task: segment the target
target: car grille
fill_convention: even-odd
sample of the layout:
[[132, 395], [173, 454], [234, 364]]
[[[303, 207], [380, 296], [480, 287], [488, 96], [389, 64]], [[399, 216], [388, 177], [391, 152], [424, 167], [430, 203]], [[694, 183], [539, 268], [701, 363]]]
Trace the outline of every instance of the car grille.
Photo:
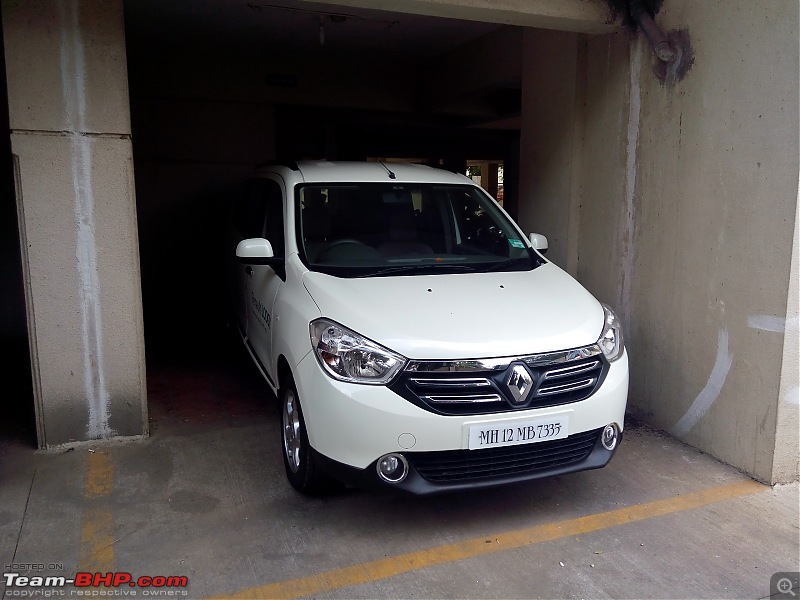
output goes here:
[[411, 453], [405, 453], [406, 457], [420, 475], [428, 481], [437, 483], [458, 482], [534, 473], [578, 463], [586, 459], [596, 444], [601, 429], [575, 434], [564, 439], [516, 446], [478, 450], [465, 450]]
[[[452, 368], [453, 363], [431, 363], [435, 368], [426, 368], [427, 362], [412, 363], [412, 369], [406, 369], [390, 387], [394, 391], [413, 403], [432, 412], [447, 415], [477, 415], [562, 405], [586, 399], [598, 389], [608, 371], [608, 363], [598, 349], [591, 347], [591, 352], [571, 351], [577, 354], [537, 355], [512, 359], [489, 365], [479, 361], [470, 368], [459, 370]], [[509, 382], [513, 381], [515, 367], [530, 379], [522, 398]]]

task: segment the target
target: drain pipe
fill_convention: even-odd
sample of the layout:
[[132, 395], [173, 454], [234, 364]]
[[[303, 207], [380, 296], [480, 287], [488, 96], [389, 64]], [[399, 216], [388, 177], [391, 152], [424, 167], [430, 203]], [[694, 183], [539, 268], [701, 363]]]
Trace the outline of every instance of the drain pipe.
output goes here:
[[667, 37], [656, 23], [650, 13], [645, 6], [643, 0], [629, 0], [628, 4], [630, 15], [644, 33], [648, 39], [659, 60], [665, 63], [674, 63], [678, 55], [676, 51], [670, 44]]

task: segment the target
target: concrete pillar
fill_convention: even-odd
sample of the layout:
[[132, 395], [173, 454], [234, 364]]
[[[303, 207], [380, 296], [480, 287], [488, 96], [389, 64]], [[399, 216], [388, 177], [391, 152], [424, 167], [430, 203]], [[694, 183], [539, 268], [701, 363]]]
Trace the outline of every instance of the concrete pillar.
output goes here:
[[519, 223], [524, 231], [544, 234], [549, 240], [548, 258], [574, 275], [577, 261], [570, 258], [577, 255], [577, 232], [574, 221], [577, 217], [578, 194], [573, 181], [575, 177], [575, 162], [579, 157], [580, 141], [576, 141], [576, 124], [581, 122], [576, 87], [578, 68], [579, 34], [531, 29], [524, 32], [523, 45], [523, 97], [520, 151], [520, 180]]
[[147, 434], [147, 421], [142, 312], [122, 0], [33, 0], [2, 3], [12, 151], [14, 155], [17, 199], [39, 445], [50, 447], [78, 441]]
[[[800, 254], [800, 245], [798, 241], [798, 231], [800, 227], [800, 190], [799, 188], [795, 217], [794, 236], [792, 246], [791, 265], [786, 314], [784, 326], [784, 341], [774, 450], [771, 481], [775, 483], [791, 482], [800, 479], [800, 405], [800, 281], [798, 265]], [[778, 330], [781, 324], [778, 320]]]
[[503, 188], [503, 208], [518, 222], [519, 202], [520, 159], [518, 149], [512, 151], [506, 152], [503, 164], [504, 179]]
[[498, 186], [498, 171], [499, 163], [495, 162], [482, 162], [480, 166], [481, 170], [481, 187], [494, 198], [497, 198]]

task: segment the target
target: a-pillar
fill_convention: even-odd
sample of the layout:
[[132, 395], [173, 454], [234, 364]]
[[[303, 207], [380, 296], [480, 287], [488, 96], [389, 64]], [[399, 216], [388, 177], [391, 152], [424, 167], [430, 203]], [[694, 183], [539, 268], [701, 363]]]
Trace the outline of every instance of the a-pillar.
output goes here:
[[143, 328], [122, 0], [32, 0], [2, 3], [12, 151], [15, 165], [16, 189], [39, 446], [50, 447], [78, 441], [147, 435], [147, 419]]

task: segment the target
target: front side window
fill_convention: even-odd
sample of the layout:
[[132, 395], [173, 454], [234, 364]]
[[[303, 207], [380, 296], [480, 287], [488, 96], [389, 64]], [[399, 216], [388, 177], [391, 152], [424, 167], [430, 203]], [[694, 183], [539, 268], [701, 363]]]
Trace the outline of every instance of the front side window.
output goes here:
[[264, 178], [259, 178], [246, 181], [241, 199], [234, 205], [232, 214], [233, 224], [242, 239], [263, 237], [270, 241], [276, 256], [283, 257], [285, 253], [285, 246], [282, 187], [276, 181]]
[[538, 257], [526, 247], [517, 230], [489, 196], [475, 186], [419, 184], [355, 184], [310, 184], [299, 188], [297, 196], [297, 234], [301, 257], [310, 269], [344, 277], [471, 272], [499, 270], [529, 270], [538, 266]]
[[264, 180], [255, 179], [246, 182], [240, 200], [234, 205], [232, 217], [234, 226], [242, 238], [249, 238], [264, 237], [264, 221], [267, 209], [267, 204], [264, 186]]
[[285, 257], [285, 251], [284, 228], [283, 205], [283, 197], [281, 187], [276, 181], [265, 179], [264, 189], [266, 204], [266, 217], [264, 237], [269, 240], [272, 246], [276, 257]]

